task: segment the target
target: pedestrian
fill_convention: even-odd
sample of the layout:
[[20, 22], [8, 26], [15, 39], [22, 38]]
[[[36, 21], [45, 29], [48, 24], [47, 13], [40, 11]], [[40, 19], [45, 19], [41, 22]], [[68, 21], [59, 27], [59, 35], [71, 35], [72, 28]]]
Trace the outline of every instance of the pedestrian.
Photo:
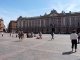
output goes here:
[[34, 32], [34, 37], [36, 37], [36, 34]]
[[12, 36], [11, 32], [10, 34], [10, 38]]
[[31, 33], [31, 37], [34, 37], [34, 33], [32, 31]]
[[19, 41], [21, 41], [21, 32], [19, 31], [18, 33]]
[[39, 36], [41, 40], [42, 38], [42, 33], [40, 31]]
[[75, 30], [73, 30], [70, 36], [71, 41], [72, 45], [72, 53], [73, 51], [74, 46], [75, 48], [75, 52], [77, 52], [77, 43], [78, 35], [77, 35]]
[[41, 39], [40, 34], [39, 32], [36, 38], [37, 39]]
[[17, 37], [17, 32], [16, 34], [16, 39]]
[[80, 37], [80, 31], [78, 34], [78, 43], [79, 45]]
[[54, 32], [51, 32], [51, 37], [52, 35], [51, 40], [54, 39]]
[[12, 37], [14, 37], [13, 34], [12, 32]]
[[21, 43], [24, 37], [24, 34], [22, 30], [20, 35], [21, 39]]
[[28, 34], [29, 33], [26, 33], [27, 39], [29, 37]]
[[3, 31], [2, 33], [2, 38], [3, 36]]

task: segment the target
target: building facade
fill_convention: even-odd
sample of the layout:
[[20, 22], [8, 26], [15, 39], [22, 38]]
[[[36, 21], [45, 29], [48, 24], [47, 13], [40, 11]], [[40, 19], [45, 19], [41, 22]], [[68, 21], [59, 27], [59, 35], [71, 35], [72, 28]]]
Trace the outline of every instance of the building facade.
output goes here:
[[17, 31], [17, 21], [13, 20], [9, 22], [8, 28], [8, 32], [13, 32], [13, 33]]
[[31, 32], [37, 33], [41, 31], [43, 33], [51, 33], [52, 29], [55, 33], [71, 33], [73, 29], [74, 30], [75, 29], [78, 33], [80, 30], [80, 12], [72, 12], [70, 11], [69, 13], [65, 13], [63, 10], [61, 13], [59, 13], [55, 10], [53, 10], [49, 13], [51, 14], [46, 14], [45, 12], [44, 16], [32, 17], [24, 17], [20, 16], [17, 20], [17, 31]]
[[0, 19], [0, 32], [3, 32], [4, 28], [4, 23], [3, 19]]

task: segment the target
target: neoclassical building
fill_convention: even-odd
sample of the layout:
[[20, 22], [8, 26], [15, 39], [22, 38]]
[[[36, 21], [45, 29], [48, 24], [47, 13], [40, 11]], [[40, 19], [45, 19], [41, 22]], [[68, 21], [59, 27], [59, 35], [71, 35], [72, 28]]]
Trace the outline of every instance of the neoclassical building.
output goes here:
[[4, 25], [4, 21], [1, 17], [0, 22], [0, 32], [3, 32], [5, 28]]
[[17, 31], [17, 21], [13, 20], [11, 20], [8, 25], [8, 32], [13, 32], [13, 33]]
[[69, 13], [65, 13], [63, 10], [61, 13], [59, 13], [55, 10], [53, 10], [49, 13], [51, 14], [46, 14], [45, 12], [44, 16], [40, 16], [30, 17], [24, 17], [20, 16], [17, 20], [17, 31], [31, 32], [37, 33], [41, 31], [43, 33], [51, 33], [52, 29], [55, 33], [71, 33], [73, 29], [74, 30], [75, 29], [78, 33], [80, 30], [80, 12], [72, 12], [70, 11]]

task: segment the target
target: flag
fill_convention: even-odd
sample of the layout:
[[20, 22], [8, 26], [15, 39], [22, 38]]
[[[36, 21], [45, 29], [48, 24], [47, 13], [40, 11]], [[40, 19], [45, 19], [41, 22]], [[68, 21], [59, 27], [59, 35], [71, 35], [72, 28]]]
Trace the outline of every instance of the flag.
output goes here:
[[54, 25], [53, 21], [50, 25], [52, 28]]

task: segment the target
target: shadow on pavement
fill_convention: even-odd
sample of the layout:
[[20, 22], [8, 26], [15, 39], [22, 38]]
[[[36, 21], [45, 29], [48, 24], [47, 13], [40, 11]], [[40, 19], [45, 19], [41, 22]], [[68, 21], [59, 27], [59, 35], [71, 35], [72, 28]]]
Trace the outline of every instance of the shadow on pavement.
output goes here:
[[53, 40], [49, 40], [47, 41], [51, 41]]
[[69, 55], [73, 53], [74, 53], [76, 52], [69, 51], [67, 52], [63, 52], [62, 55]]
[[18, 41], [12, 41], [15, 42], [20, 42]]
[[54, 41], [52, 40], [47, 40], [50, 41]]

